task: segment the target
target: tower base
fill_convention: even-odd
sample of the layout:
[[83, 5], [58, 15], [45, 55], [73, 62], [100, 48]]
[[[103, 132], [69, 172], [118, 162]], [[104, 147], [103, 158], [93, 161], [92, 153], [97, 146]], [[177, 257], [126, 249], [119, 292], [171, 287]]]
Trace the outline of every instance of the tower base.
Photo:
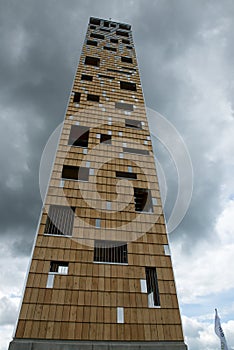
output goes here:
[[108, 341], [74, 341], [50, 340], [16, 339], [16, 338], [9, 344], [9, 350], [186, 350], [188, 349], [185, 343], [177, 341], [167, 342], [168, 341], [152, 342], [142, 342]]

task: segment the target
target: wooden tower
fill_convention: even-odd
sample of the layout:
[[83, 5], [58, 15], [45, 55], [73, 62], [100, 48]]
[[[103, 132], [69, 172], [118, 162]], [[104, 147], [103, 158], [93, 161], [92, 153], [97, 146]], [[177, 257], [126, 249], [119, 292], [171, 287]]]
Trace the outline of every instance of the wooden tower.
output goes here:
[[130, 25], [91, 17], [68, 105], [49, 184], [40, 220], [31, 263], [14, 338], [10, 345], [9, 350], [49, 350], [132, 349], [185, 350], [179, 309], [155, 165], [133, 39]]

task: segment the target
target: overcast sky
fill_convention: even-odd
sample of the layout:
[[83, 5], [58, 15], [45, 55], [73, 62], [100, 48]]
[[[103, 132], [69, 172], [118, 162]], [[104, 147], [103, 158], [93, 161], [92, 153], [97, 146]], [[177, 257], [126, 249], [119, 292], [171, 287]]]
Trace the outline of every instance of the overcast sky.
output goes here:
[[[43, 0], [2, 0], [0, 4], [0, 100], [1, 107], [0, 148], [1, 158], [0, 187], [1, 195], [0, 298], [0, 350], [7, 349], [16, 319], [17, 309], [42, 203], [40, 197], [38, 179], [40, 159], [49, 136], [63, 119], [66, 105], [77, 63], [83, 43], [89, 17], [94, 16], [132, 24], [133, 33], [141, 74], [143, 88], [147, 106], [161, 113], [174, 125], [183, 138], [188, 148], [194, 168], [194, 192], [188, 212], [180, 225], [170, 236], [172, 255], [186, 341], [190, 350], [212, 350], [221, 348], [213, 330], [214, 308], [218, 308], [224, 330], [230, 349], [234, 349], [234, 283], [233, 264], [234, 242], [233, 228], [234, 206], [233, 156], [234, 144], [234, 64], [234, 2], [226, 0], [177, 0], [139, 1]], [[158, 158], [165, 170], [168, 189], [165, 212], [169, 219], [177, 189], [175, 168], [163, 147], [154, 143]]]

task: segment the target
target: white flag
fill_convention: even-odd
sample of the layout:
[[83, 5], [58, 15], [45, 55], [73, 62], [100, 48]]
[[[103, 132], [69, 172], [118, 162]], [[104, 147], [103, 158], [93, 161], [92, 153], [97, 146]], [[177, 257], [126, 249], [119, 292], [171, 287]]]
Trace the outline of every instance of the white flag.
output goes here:
[[215, 309], [215, 332], [220, 339], [221, 343], [221, 350], [228, 350], [228, 349], [224, 333], [221, 326], [220, 319], [217, 312], [217, 309]]

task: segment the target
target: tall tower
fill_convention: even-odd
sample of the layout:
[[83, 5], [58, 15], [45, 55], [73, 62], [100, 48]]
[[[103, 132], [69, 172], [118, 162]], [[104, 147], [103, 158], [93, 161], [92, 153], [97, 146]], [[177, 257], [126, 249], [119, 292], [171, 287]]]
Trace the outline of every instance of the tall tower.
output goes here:
[[43, 207], [20, 312], [14, 338], [10, 345], [9, 350], [49, 350], [132, 349], [185, 350], [180, 316], [158, 183], [140, 79], [130, 25], [91, 17], [63, 125], [47, 193]]

